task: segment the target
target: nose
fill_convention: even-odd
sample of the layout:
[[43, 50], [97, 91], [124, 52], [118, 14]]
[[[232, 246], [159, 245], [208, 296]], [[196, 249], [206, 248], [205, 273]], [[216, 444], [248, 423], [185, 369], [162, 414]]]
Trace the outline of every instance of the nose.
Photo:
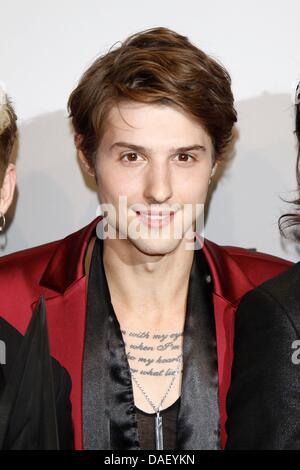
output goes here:
[[153, 203], [163, 203], [169, 199], [173, 196], [172, 183], [172, 176], [169, 168], [164, 162], [159, 164], [152, 164], [149, 168], [145, 177], [144, 194], [144, 198]]

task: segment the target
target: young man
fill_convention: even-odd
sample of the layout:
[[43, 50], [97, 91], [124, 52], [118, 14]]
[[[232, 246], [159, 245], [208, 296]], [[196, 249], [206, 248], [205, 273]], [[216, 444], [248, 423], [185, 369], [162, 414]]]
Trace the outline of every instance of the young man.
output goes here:
[[72, 406], [76, 449], [218, 449], [224, 447], [226, 440], [225, 426], [226, 414], [225, 403], [231, 373], [234, 314], [241, 297], [255, 286], [290, 266], [284, 260], [234, 247], [220, 247], [206, 239], [201, 249], [191, 250], [188, 241], [196, 230], [196, 224], [206, 200], [210, 180], [231, 139], [232, 128], [236, 120], [230, 78], [225, 69], [182, 36], [166, 28], [155, 28], [130, 36], [122, 45], [96, 60], [84, 74], [69, 100], [69, 108], [75, 132], [75, 141], [84, 169], [96, 178], [103, 214], [86, 227], [62, 240], [11, 255], [1, 260], [0, 285], [6, 295], [1, 298], [0, 313], [23, 332], [26, 326], [39, 294], [45, 295], [52, 354], [67, 368], [72, 378]]

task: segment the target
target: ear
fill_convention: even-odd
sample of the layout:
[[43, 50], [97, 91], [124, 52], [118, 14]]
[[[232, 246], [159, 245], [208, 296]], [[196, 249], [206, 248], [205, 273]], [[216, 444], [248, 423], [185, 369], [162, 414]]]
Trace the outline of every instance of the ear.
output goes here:
[[4, 214], [6, 213], [13, 199], [16, 183], [16, 170], [15, 165], [10, 163], [7, 168], [4, 177], [3, 183], [0, 192], [0, 211]]
[[95, 172], [83, 151], [81, 149], [81, 144], [83, 136], [79, 134], [75, 134], [74, 138], [74, 142], [77, 150], [81, 166], [85, 173], [89, 174], [87, 175], [95, 176]]
[[80, 162], [81, 166], [86, 173], [91, 176], [95, 177], [95, 172], [90, 163], [86, 157], [82, 150], [78, 149], [78, 155]]
[[212, 178], [215, 174], [218, 166], [218, 161], [217, 163], [216, 161], [212, 169], [211, 176]]

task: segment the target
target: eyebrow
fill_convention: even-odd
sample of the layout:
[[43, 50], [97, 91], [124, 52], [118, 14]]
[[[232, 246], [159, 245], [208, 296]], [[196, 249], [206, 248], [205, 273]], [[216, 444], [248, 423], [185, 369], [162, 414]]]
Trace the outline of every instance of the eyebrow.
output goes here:
[[[114, 147], [126, 148], [130, 148], [135, 150], [139, 152], [147, 153], [151, 153], [151, 149], [147, 148], [143, 146], [132, 144], [127, 142], [121, 141], [122, 142], [117, 142], [113, 143], [109, 149], [110, 152]], [[174, 148], [174, 147], [170, 149], [170, 151], [175, 152], [184, 152], [194, 150], [202, 150], [206, 151], [206, 147], [202, 145], [198, 144], [194, 144], [196, 145], [191, 145], [182, 147]]]

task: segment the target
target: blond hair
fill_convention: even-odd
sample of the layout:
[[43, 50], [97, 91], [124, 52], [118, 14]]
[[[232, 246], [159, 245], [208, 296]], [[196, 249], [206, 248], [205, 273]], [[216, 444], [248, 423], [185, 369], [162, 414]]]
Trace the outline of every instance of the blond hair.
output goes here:
[[10, 155], [15, 141], [17, 131], [16, 120], [17, 122], [17, 117], [15, 113], [11, 102], [8, 97], [4, 86], [0, 83], [0, 183], [2, 183], [2, 179], [9, 162]]

